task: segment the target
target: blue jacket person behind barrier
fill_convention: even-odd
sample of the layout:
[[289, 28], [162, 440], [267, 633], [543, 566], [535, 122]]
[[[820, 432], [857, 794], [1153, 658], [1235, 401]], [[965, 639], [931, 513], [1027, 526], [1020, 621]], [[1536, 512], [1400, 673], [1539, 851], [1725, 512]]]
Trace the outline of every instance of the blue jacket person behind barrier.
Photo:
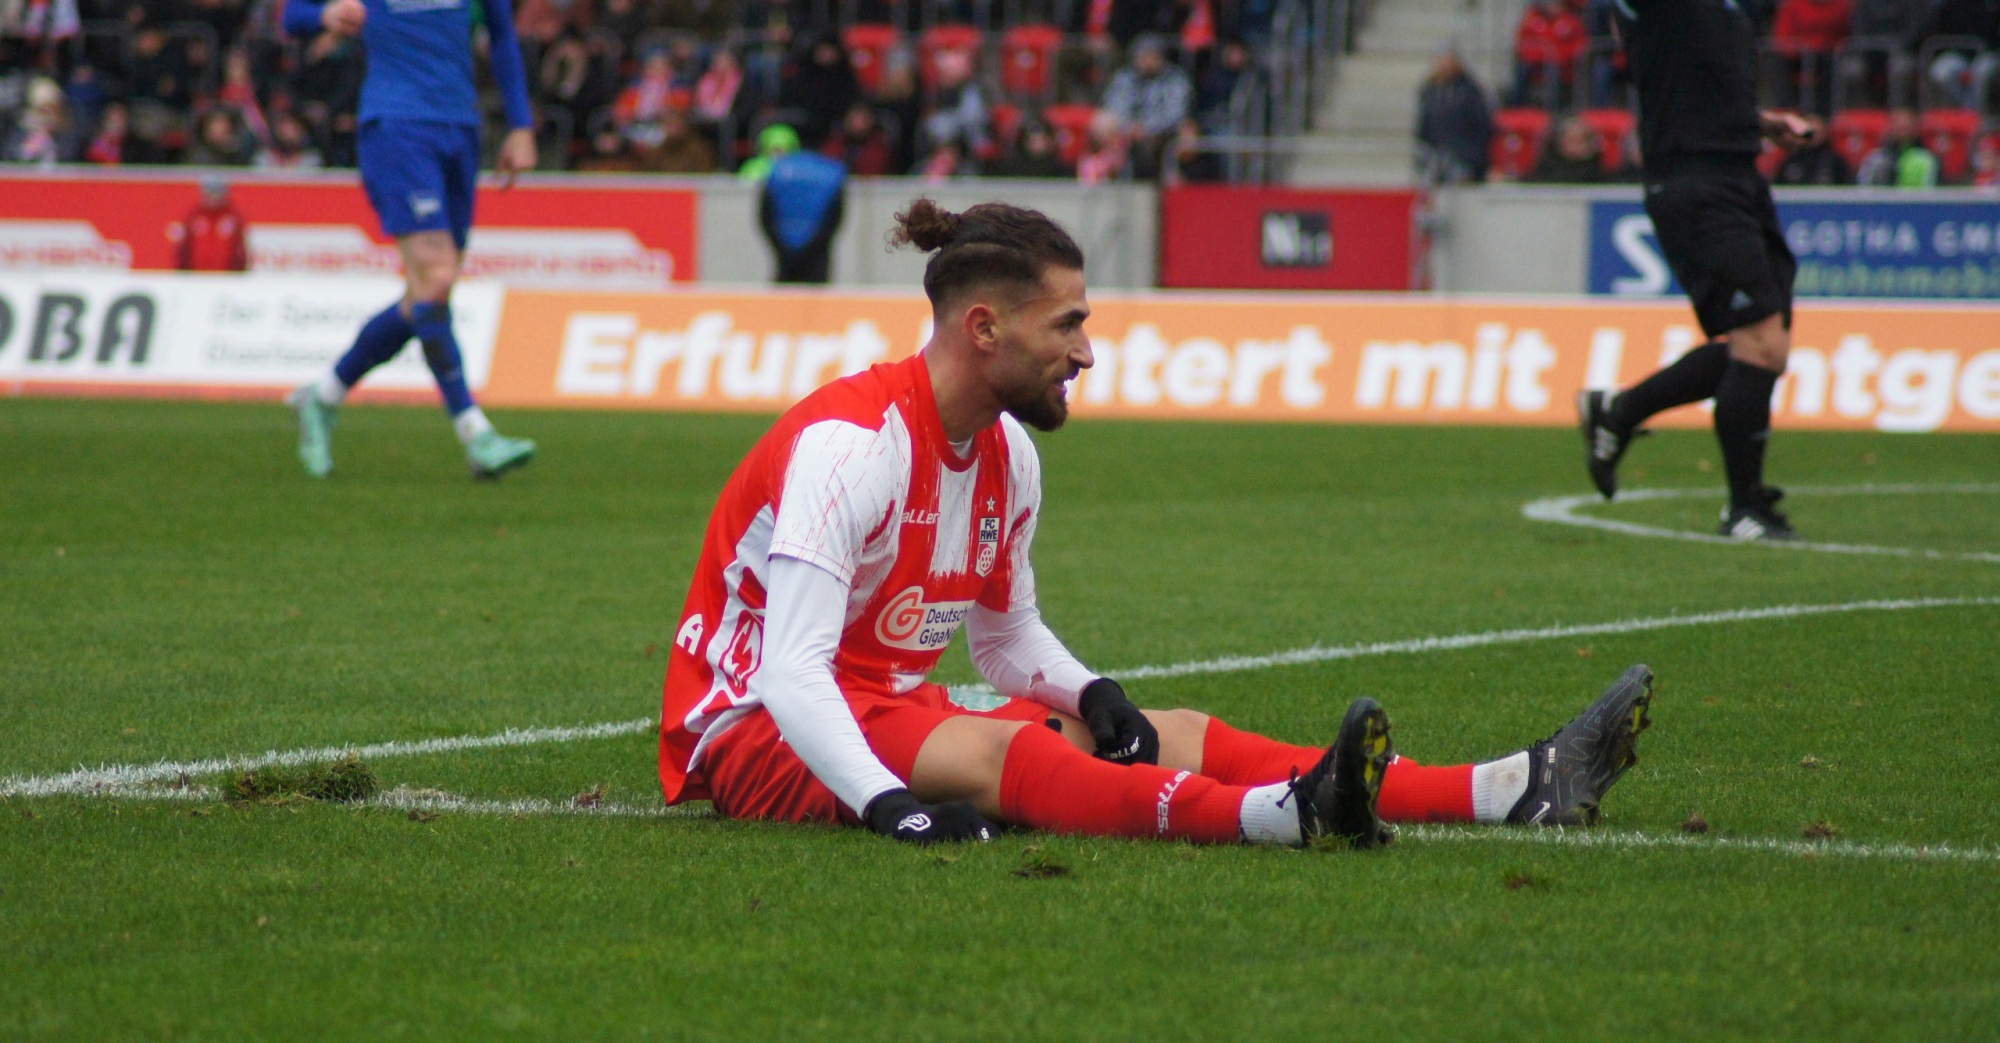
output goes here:
[[534, 442], [501, 436], [472, 399], [453, 327], [449, 296], [461, 267], [472, 224], [479, 162], [482, 114], [474, 68], [475, 3], [481, 4], [490, 42], [490, 64], [510, 129], [499, 148], [496, 166], [509, 188], [518, 172], [533, 169], [537, 161], [533, 114], [510, 0], [286, 0], [284, 26], [294, 36], [359, 36], [367, 51], [367, 71], [360, 98], [359, 167], [363, 187], [385, 233], [397, 240], [407, 286], [403, 298], [363, 324], [353, 345], [319, 381], [297, 388], [288, 399], [299, 416], [299, 455], [309, 474], [323, 478], [332, 471], [331, 436], [335, 416], [347, 393], [368, 372], [394, 357], [413, 338], [421, 345], [475, 477], [495, 477], [533, 458]]
[[812, 152], [789, 151], [773, 158], [760, 195], [760, 223], [777, 256], [776, 282], [825, 284], [829, 279], [831, 243], [844, 216], [844, 194], [848, 171], [837, 161]]

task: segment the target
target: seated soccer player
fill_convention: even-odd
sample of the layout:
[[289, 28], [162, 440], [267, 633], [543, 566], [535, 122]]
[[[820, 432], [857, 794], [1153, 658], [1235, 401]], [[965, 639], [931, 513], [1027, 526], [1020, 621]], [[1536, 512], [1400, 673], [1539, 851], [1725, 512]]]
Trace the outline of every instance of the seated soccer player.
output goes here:
[[[1490, 763], [1428, 768], [1392, 754], [1388, 716], [1372, 698], [1354, 699], [1329, 747], [1301, 747], [1240, 731], [1197, 711], [1138, 709], [1114, 680], [1096, 675], [1069, 653], [1038, 615], [1029, 549], [1040, 512], [1040, 463], [1024, 425], [1052, 432], [1067, 418], [1066, 384], [1091, 363], [1082, 254], [1068, 234], [1042, 214], [998, 203], [952, 214], [921, 198], [898, 218], [897, 240], [931, 253], [924, 281], [936, 332], [921, 354], [834, 382], [790, 409], [738, 467], [713, 513], [666, 677], [660, 767], [667, 803], [709, 798], [728, 817], [856, 824], [912, 842], [990, 838], [996, 823], [1074, 833], [1300, 845], [1324, 837], [1365, 849], [1390, 838], [1383, 821], [1593, 823], [1603, 794], [1635, 760], [1634, 741], [1647, 724], [1651, 673], [1637, 665], [1556, 735]], [[972, 660], [1000, 695], [969, 698], [926, 680], [959, 628], [968, 630]]]
[[[369, 57], [360, 99], [359, 164], [362, 184], [385, 232], [395, 238], [404, 263], [406, 294], [363, 325], [352, 347], [317, 381], [295, 389], [287, 400], [297, 413], [300, 431], [298, 454], [308, 473], [322, 478], [332, 471], [331, 438], [337, 411], [349, 390], [374, 368], [394, 358], [412, 338], [419, 341], [475, 477], [492, 478], [531, 460], [536, 443], [499, 434], [472, 398], [453, 328], [449, 294], [459, 273], [473, 220], [482, 113], [473, 76], [474, 6], [464, 0], [405, 3], [380, 0], [287, 0], [283, 14], [286, 31], [301, 37], [322, 33], [364, 39]], [[537, 165], [533, 121], [509, 0], [485, 0], [481, 17], [491, 36], [491, 67], [512, 128], [501, 143], [496, 164], [510, 186], [516, 175]]]

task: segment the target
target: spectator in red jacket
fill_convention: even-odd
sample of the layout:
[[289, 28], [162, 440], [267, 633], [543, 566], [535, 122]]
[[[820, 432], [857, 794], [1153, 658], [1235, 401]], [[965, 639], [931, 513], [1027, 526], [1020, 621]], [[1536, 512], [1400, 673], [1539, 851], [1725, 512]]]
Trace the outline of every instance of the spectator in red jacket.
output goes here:
[[169, 227], [168, 234], [175, 241], [176, 268], [185, 271], [247, 271], [247, 224], [234, 204], [227, 183], [223, 178], [210, 176], [202, 181], [202, 199], [182, 220]]
[[1566, 86], [1574, 83], [1576, 69], [1588, 45], [1588, 36], [1580, 11], [1580, 0], [1534, 0], [1524, 11], [1515, 39], [1516, 74], [1512, 102], [1517, 105], [1528, 104], [1530, 88], [1538, 84], [1548, 91], [1555, 91], [1558, 84]]
[[1830, 107], [1830, 87], [1833, 53], [1849, 35], [1853, 9], [1851, 0], [1782, 0], [1776, 14], [1771, 34], [1771, 47], [1785, 56], [1789, 85], [1800, 108], [1810, 108], [1825, 113]]

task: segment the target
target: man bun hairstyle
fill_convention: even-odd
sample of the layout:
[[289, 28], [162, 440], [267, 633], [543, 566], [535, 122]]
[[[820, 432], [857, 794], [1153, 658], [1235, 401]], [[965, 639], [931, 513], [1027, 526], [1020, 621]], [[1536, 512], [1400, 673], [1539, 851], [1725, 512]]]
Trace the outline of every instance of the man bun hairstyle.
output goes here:
[[1082, 271], [1084, 255], [1067, 231], [1043, 213], [1003, 203], [982, 203], [957, 214], [944, 210], [929, 198], [919, 198], [896, 217], [896, 227], [888, 234], [891, 247], [910, 245], [924, 252], [935, 252], [927, 264], [923, 286], [934, 307], [941, 307], [960, 290], [993, 282], [1038, 285], [1045, 269], [1051, 266]]

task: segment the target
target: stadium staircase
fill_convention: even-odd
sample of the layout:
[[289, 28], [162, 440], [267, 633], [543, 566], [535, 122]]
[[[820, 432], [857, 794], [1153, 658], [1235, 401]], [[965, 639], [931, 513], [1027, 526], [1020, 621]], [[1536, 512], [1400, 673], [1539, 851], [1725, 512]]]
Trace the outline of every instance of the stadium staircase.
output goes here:
[[1319, 90], [1312, 124], [1291, 165], [1289, 181], [1301, 185], [1406, 185], [1414, 183], [1413, 140], [1418, 92], [1437, 49], [1445, 43], [1477, 36], [1484, 13], [1478, 0], [1376, 0], [1349, 53], [1340, 58]]

